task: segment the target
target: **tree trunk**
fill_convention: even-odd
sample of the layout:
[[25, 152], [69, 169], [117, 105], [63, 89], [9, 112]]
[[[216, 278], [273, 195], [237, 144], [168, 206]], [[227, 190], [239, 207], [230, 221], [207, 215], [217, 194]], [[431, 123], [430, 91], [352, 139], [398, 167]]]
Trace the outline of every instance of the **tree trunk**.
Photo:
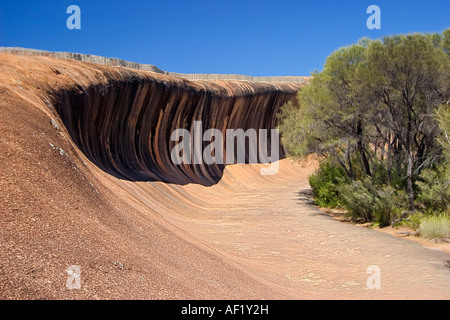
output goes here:
[[[405, 147], [407, 156], [407, 170], [406, 174], [407, 184], [407, 191], [409, 203], [409, 208], [411, 211], [415, 211], [414, 200], [413, 180], [412, 176], [413, 168], [412, 153], [411, 149], [412, 141], [411, 142], [412, 134], [412, 103], [407, 103], [407, 108], [408, 120], [406, 136], [406, 143]], [[407, 102], [409, 101], [407, 94], [408, 90], [404, 90], [404, 95]]]
[[410, 153], [408, 153], [407, 173], [406, 172], [407, 186], [407, 191], [409, 203], [409, 207], [410, 211], [415, 211], [414, 198], [414, 193], [413, 184], [412, 173], [413, 165], [412, 161], [412, 157]]
[[337, 154], [335, 154], [335, 156], [339, 163], [342, 167], [347, 175], [347, 176], [351, 182], [353, 180], [352, 175], [347, 168], [346, 165], [345, 165]]
[[365, 171], [368, 176], [372, 176], [371, 174], [369, 161], [368, 160], [366, 156], [365, 147], [362, 140], [363, 138], [362, 125], [361, 121], [359, 121], [357, 127], [358, 142], [357, 145], [358, 150], [361, 156], [361, 157]]
[[392, 154], [393, 150], [392, 146], [393, 142], [391, 144], [391, 134], [389, 131], [387, 138], [388, 145], [387, 160], [387, 173], [388, 185], [391, 185], [392, 179]]
[[354, 176], [353, 168], [351, 160], [351, 147], [349, 143], [345, 154], [346, 161], [347, 159], [348, 166], [349, 170], [348, 168], [349, 177], [351, 181], [354, 181], [355, 177]]
[[372, 176], [370, 168], [370, 165], [368, 160], [366, 156], [365, 149], [364, 147], [360, 147], [359, 149], [361, 156], [365, 171], [367, 175], [371, 177]]

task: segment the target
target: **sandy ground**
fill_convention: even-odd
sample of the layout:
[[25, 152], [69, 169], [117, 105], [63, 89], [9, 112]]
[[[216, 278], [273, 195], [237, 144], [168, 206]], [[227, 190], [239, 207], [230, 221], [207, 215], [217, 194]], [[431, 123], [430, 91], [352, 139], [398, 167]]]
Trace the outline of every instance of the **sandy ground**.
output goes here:
[[[309, 198], [300, 195], [309, 189], [307, 177], [312, 167], [303, 168], [286, 160], [281, 161], [280, 172], [277, 176], [263, 177], [258, 175], [258, 166], [230, 166], [219, 185], [208, 188], [197, 186], [173, 187], [159, 186], [175, 200], [172, 210], [161, 210], [165, 219], [185, 230], [241, 267], [264, 284], [280, 290], [290, 298], [301, 299], [449, 299], [450, 269], [446, 266], [450, 257], [448, 244], [437, 244], [431, 241], [414, 239], [414, 241], [395, 236], [395, 232], [373, 230], [357, 225], [341, 222], [312, 206]], [[369, 290], [367, 286], [369, 266], [379, 266], [381, 288]], [[130, 186], [127, 191], [139, 198], [151, 198], [146, 186]]]
[[319, 210], [328, 215], [341, 222], [350, 224], [364, 228], [366, 228], [387, 234], [407, 240], [421, 244], [422, 246], [450, 253], [450, 245], [447, 240], [439, 239], [430, 239], [422, 237], [417, 233], [417, 231], [407, 226], [390, 226], [381, 228], [377, 226], [374, 226], [372, 222], [364, 223], [356, 223], [351, 221], [346, 214], [345, 210], [340, 209], [336, 209], [322, 208], [318, 207]]
[[[75, 147], [58, 119], [59, 130], [51, 122], [52, 116], [43, 103], [32, 99], [31, 89], [10, 83], [0, 90], [0, 299], [450, 299], [450, 254], [447, 245], [412, 241], [390, 234], [339, 221], [311, 205], [309, 197], [302, 195], [309, 190], [307, 178], [314, 166], [311, 162], [302, 166], [285, 159], [281, 161], [278, 175], [260, 176], [261, 165], [235, 165], [227, 167], [220, 182], [210, 187], [193, 184], [179, 185], [156, 182], [132, 182], [117, 179], [98, 169]], [[71, 288], [68, 281], [74, 279], [67, 271], [71, 265], [81, 269], [79, 290]], [[380, 272], [368, 273], [372, 265]], [[371, 284], [380, 284], [370, 290]]]

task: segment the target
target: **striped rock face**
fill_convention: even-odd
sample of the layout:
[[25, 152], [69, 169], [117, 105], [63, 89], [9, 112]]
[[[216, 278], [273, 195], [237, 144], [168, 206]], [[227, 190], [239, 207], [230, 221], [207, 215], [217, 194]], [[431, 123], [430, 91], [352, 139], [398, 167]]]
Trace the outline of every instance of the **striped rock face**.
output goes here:
[[[196, 183], [204, 185], [211, 185], [219, 182], [226, 164], [263, 162], [261, 156], [272, 154], [275, 160], [284, 155], [278, 141], [271, 141], [271, 137], [279, 139], [270, 134], [276, 126], [277, 120], [276, 115], [282, 105], [289, 101], [295, 102], [297, 92], [303, 83], [286, 83], [243, 81], [193, 81], [152, 72], [58, 59], [42, 56], [19, 56], [27, 72], [16, 71], [24, 87], [42, 87], [41, 98], [56, 116], [60, 117], [72, 139], [84, 154], [101, 169], [119, 178], [134, 181], [161, 181], [179, 184]], [[174, 161], [174, 151], [179, 143], [184, 143], [177, 132], [188, 133], [190, 139], [189, 146], [176, 155], [189, 159], [186, 161]], [[239, 138], [234, 142], [235, 136], [226, 134], [234, 131], [244, 133], [241, 147]], [[222, 161], [215, 161], [214, 154], [224, 155]], [[212, 130], [222, 135], [218, 142], [218, 136], [211, 137]], [[212, 161], [203, 161], [203, 155], [213, 157]], [[215, 151], [210, 145], [215, 141]], [[260, 156], [254, 156], [257, 151]]]

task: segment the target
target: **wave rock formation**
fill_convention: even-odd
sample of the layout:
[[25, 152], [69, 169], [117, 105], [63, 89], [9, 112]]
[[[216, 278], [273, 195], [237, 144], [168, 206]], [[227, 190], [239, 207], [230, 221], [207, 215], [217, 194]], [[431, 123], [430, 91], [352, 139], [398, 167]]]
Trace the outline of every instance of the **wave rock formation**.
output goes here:
[[[38, 77], [43, 80], [37, 87], [44, 88], [49, 85], [44, 79], [52, 79], [50, 86], [42, 93], [48, 107], [60, 117], [72, 139], [85, 155], [101, 169], [119, 178], [135, 181], [161, 181], [179, 184], [196, 183], [204, 185], [211, 185], [220, 181], [225, 164], [175, 164], [171, 158], [171, 151], [179, 141], [171, 141], [171, 134], [178, 129], [186, 129], [193, 135], [195, 121], [201, 121], [203, 133], [209, 129], [218, 129], [224, 134], [229, 129], [255, 130], [264, 129], [268, 132], [276, 126], [276, 115], [282, 105], [289, 101], [295, 101], [296, 94], [303, 84], [305, 80], [289, 83], [266, 82], [232, 81], [192, 81], [159, 73], [126, 68], [78, 62], [53, 59], [38, 52], [39, 56], [30, 57], [25, 55], [36, 55], [36, 52], [21, 51], [23, 63], [28, 64], [27, 71], [20, 80], [23, 84], [34, 80]], [[32, 61], [39, 60], [39, 71]], [[211, 142], [204, 142], [203, 148]], [[246, 158], [248, 163], [248, 150], [246, 150]]]

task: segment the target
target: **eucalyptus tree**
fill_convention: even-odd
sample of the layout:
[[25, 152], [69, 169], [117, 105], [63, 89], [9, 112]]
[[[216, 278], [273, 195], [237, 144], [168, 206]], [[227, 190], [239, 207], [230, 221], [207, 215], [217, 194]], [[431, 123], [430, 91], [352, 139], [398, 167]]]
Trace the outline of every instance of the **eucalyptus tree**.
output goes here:
[[354, 175], [351, 156], [354, 152], [359, 154], [367, 175], [371, 175], [371, 171], [367, 153], [369, 116], [368, 105], [362, 102], [364, 97], [360, 83], [358, 70], [365, 62], [367, 48], [366, 43], [360, 43], [336, 51], [327, 58], [323, 71], [314, 73], [310, 84], [299, 92], [298, 97], [300, 108], [296, 108], [293, 104], [286, 105], [282, 110], [280, 130], [282, 134], [282, 142], [287, 148], [290, 154], [300, 156], [311, 153], [318, 153], [333, 156], [346, 172], [349, 179], [355, 179]]
[[[363, 39], [356, 44], [336, 50], [327, 58], [322, 71], [314, 73], [309, 84], [298, 93], [299, 107], [292, 104], [285, 105], [282, 109], [279, 128], [282, 135], [282, 142], [292, 156], [301, 156], [316, 153], [334, 157], [346, 173], [350, 180], [363, 177], [355, 177], [354, 162], [358, 158], [362, 166], [364, 175], [371, 177], [379, 168], [380, 163], [387, 168], [387, 180], [382, 182], [397, 188], [404, 188], [408, 196], [409, 210], [414, 211], [414, 183], [422, 170], [433, 165], [441, 157], [443, 146], [438, 139], [442, 131], [436, 119], [436, 110], [441, 105], [450, 104], [450, 28], [441, 34], [416, 34], [387, 36], [380, 40]], [[391, 180], [391, 172], [395, 172], [400, 182], [394, 184]]]
[[414, 210], [414, 179], [423, 167], [430, 165], [441, 151], [436, 139], [439, 132], [434, 113], [437, 107], [448, 100], [450, 81], [450, 65], [449, 56], [440, 48], [434, 44], [431, 37], [421, 34], [414, 34], [410, 35], [398, 35], [385, 37], [380, 41], [371, 41], [367, 50], [367, 66], [370, 76], [365, 84], [367, 88], [377, 99], [381, 125], [390, 130], [395, 138], [390, 142], [397, 157], [404, 156], [401, 162], [405, 168], [406, 189], [408, 196], [410, 210]]

